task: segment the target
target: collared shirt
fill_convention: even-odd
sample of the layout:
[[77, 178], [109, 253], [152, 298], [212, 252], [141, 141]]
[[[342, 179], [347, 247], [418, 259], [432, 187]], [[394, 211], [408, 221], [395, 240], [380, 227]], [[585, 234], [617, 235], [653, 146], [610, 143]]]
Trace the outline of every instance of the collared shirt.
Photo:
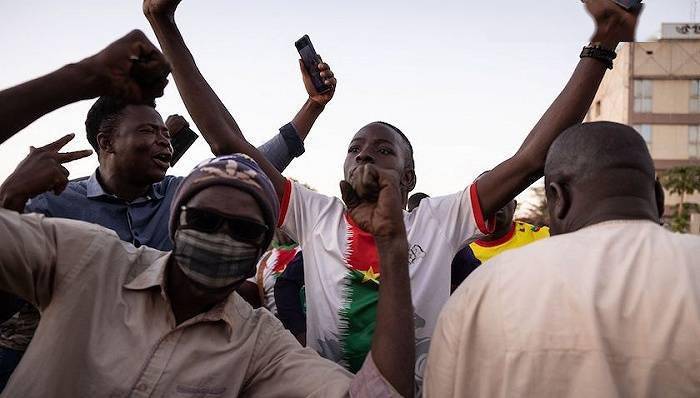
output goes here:
[[[172, 243], [168, 234], [170, 208], [175, 192], [184, 177], [166, 176], [162, 181], [152, 184], [145, 196], [128, 202], [106, 192], [100, 183], [97, 170], [90, 177], [71, 181], [59, 196], [48, 192], [31, 199], [25, 208], [25, 212], [41, 213], [47, 216], [66, 218], [90, 222], [112, 229], [121, 239], [138, 247], [142, 245], [165, 251], [172, 250]], [[37, 311], [25, 303], [15, 315], [0, 325], [0, 346], [21, 351], [25, 350], [31, 339], [39, 319], [39, 315]], [[258, 149], [280, 171], [284, 170], [294, 158], [304, 153], [303, 143], [292, 124], [288, 123], [280, 129], [280, 133], [264, 144]]]
[[555, 236], [499, 255], [472, 273], [456, 291], [441, 313], [431, 346], [426, 373], [426, 394], [430, 397], [467, 397], [471, 396], [512, 397], [699, 397], [700, 391], [700, 237], [672, 233], [650, 221], [613, 221], [594, 225], [569, 234]]
[[137, 248], [122, 241], [111, 231], [96, 225], [72, 220], [46, 218], [37, 214], [23, 215], [0, 208], [0, 236], [6, 237], [0, 249], [0, 288], [25, 299], [42, 310], [42, 318], [33, 341], [4, 391], [4, 396], [17, 397], [155, 397], [306, 396], [376, 396], [397, 395], [376, 368], [370, 356], [363, 370], [354, 379], [350, 373], [299, 344], [267, 310], [254, 310], [235, 293], [208, 311], [177, 326], [164, 288], [165, 274], [171, 253], [144, 247]]

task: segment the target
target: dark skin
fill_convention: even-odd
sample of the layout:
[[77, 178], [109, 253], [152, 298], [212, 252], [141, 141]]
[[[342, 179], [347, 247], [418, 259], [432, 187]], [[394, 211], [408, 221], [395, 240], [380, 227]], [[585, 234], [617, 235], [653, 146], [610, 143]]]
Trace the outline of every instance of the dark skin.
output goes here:
[[382, 374], [402, 396], [408, 397], [413, 396], [414, 388], [415, 334], [408, 268], [408, 245], [405, 227], [403, 220], [402, 193], [399, 183], [401, 178], [397, 173], [379, 168], [371, 164], [365, 164], [355, 168], [351, 179], [340, 183], [343, 199], [353, 220], [363, 229], [374, 236], [379, 256], [380, 266], [382, 271], [377, 310], [377, 322], [375, 332], [372, 338], [371, 353], [374, 362]]
[[512, 228], [514, 216], [517, 205], [517, 201], [513, 200], [495, 213], [495, 225], [494, 232], [480, 239], [483, 241], [489, 242], [498, 240], [506, 236]]
[[30, 147], [30, 154], [18, 165], [16, 169], [3, 183], [0, 187], [0, 206], [4, 208], [19, 212], [23, 212], [26, 202], [31, 198], [46, 191], [52, 191], [56, 194], [60, 194], [68, 184], [69, 171], [62, 164], [88, 156], [92, 153], [91, 149], [71, 152], [59, 152], [63, 147], [74, 138], [74, 134], [69, 134], [43, 147]]
[[161, 53], [145, 36], [142, 31], [134, 30], [93, 56], [76, 63], [67, 65], [52, 73], [8, 89], [0, 91], [0, 143], [4, 142], [16, 133], [43, 115], [61, 107], [77, 101], [107, 95], [125, 99], [131, 103], [144, 103], [163, 95], [163, 91], [171, 68]]
[[127, 201], [130, 201], [145, 195], [151, 185], [163, 179], [169, 167], [173, 152], [170, 142], [170, 133], [160, 115], [154, 108], [144, 105], [129, 105], [124, 109], [119, 117], [119, 122], [111, 132], [97, 134], [97, 141], [100, 149], [99, 156], [100, 164], [99, 173], [103, 187], [108, 191]]
[[[237, 149], [237, 144], [245, 142], [243, 135], [235, 120], [200, 72], [175, 22], [175, 12], [181, 0], [143, 0], [143, 11], [153, 29], [167, 58], [179, 66], [173, 71], [176, 83], [186, 107], [193, 120], [217, 155], [243, 152]], [[334, 94], [337, 81], [329, 66], [322, 62], [317, 66], [326, 84], [333, 88], [321, 94], [316, 91], [306, 70], [300, 62], [303, 81], [309, 97], [291, 122], [301, 139], [305, 139], [314, 123]], [[268, 167], [274, 168], [265, 160], [266, 165], [262, 162], [264, 158], [253, 156], [269, 175]]]
[[[239, 286], [245, 279], [226, 287], [218, 289], [212, 289], [202, 285], [188, 278], [175, 263], [172, 256], [167, 269], [167, 279], [166, 292], [171, 302], [174, 316], [178, 325], [195, 316], [209, 310], [217, 304], [227, 299]], [[214, 210], [223, 216], [234, 217], [244, 217], [265, 225], [262, 211], [254, 198], [248, 193], [229, 186], [212, 186], [201, 191], [190, 200], [186, 206], [205, 210]], [[217, 232], [228, 232], [228, 225], [225, 222]]]
[[[593, 180], [574, 182], [563, 176], [545, 176], [545, 185], [551, 224], [550, 229], [552, 235], [574, 232], [587, 226], [611, 220], [649, 220], [659, 224], [663, 211], [663, 200], [658, 201], [658, 197], [663, 198], [663, 189], [660, 183], [651, 176], [634, 168], [611, 170], [598, 176]], [[644, 159], [632, 159], [632, 163], [642, 163]]]
[[645, 143], [636, 131], [628, 126], [610, 122], [597, 122], [578, 125], [567, 130], [551, 149], [547, 160], [545, 184], [552, 235], [573, 232], [590, 225], [612, 220], [648, 220], [659, 224], [664, 209], [663, 190], [655, 175], [654, 165]]
[[[585, 58], [580, 61], [567, 85], [526, 138], [517, 153], [480, 178], [477, 184], [479, 199], [484, 217], [488, 218], [543, 175], [544, 164], [548, 148], [557, 136], [568, 127], [582, 121], [606, 72], [606, 66], [601, 62], [591, 58]], [[415, 185], [415, 171], [408, 166], [402, 140], [395, 132], [386, 126], [374, 123], [362, 128], [353, 139], [362, 141], [365, 148], [359, 152], [359, 159], [354, 153], [345, 158], [345, 179], [349, 178], [352, 171], [358, 165], [372, 163], [381, 168], [395, 172], [399, 175], [402, 200], [400, 204], [405, 208], [408, 194]], [[639, 10], [628, 12], [609, 0], [587, 0], [585, 6], [596, 22], [596, 30], [591, 40], [613, 50], [620, 41], [633, 39], [635, 32]], [[172, 58], [175, 78], [185, 103], [201, 107], [211, 88], [207, 85], [203, 95], [202, 83], [186, 76], [196, 67], [189, 57]], [[270, 178], [280, 198], [284, 195], [285, 178], [251, 145], [240, 135], [231, 131], [228, 147], [230, 151], [248, 154], [258, 162]], [[167, 31], [164, 27], [168, 18], [173, 18], [176, 0], [163, 0], [162, 3], [171, 3], [169, 11], [163, 13], [154, 28], [157, 34], [164, 35]], [[206, 108], [200, 112], [201, 118], [213, 123], [217, 121]], [[220, 129], [226, 129], [226, 123], [220, 122], [215, 124]], [[194, 110], [189, 109], [196, 122]], [[156, 17], [148, 17], [153, 21]], [[178, 82], [178, 74], [182, 82]]]

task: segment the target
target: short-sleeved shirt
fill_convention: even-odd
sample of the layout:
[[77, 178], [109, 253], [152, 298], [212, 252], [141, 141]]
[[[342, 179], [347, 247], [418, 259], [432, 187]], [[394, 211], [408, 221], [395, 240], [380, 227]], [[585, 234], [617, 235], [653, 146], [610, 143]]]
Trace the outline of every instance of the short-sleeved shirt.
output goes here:
[[[506, 235], [499, 239], [491, 241], [477, 240], [471, 243], [460, 250], [452, 261], [452, 282], [454, 288], [463, 282], [468, 276], [472, 272], [483, 263], [505, 251], [521, 247], [541, 239], [549, 237], [549, 228], [535, 226], [524, 222], [516, 221], [512, 225], [509, 231]], [[530, 261], [523, 257], [522, 261]]]
[[[349, 216], [343, 203], [340, 199], [319, 194], [295, 183], [287, 182], [280, 218], [281, 228], [303, 247], [304, 273], [307, 302], [307, 344], [326, 357], [353, 371], [358, 369], [369, 350], [376, 321], [376, 309], [381, 271], [373, 236], [359, 228]], [[409, 247], [409, 270], [413, 303], [415, 308], [416, 364], [417, 380], [420, 385], [423, 366], [439, 311], [450, 295], [450, 266], [452, 258], [464, 241], [479, 238], [479, 230], [487, 232], [479, 205], [475, 184], [463, 191], [453, 195], [423, 199], [420, 207], [411, 212], [403, 212]]]
[[177, 325], [164, 284], [171, 254], [143, 246], [139, 248], [120, 240], [114, 232], [93, 224], [32, 214], [24, 215], [0, 208], [0, 235], [5, 239], [0, 248], [0, 289], [18, 295], [42, 310], [42, 318], [33, 341], [3, 392], [6, 397], [133, 397], [224, 396], [301, 397], [308, 396], [339, 397], [354, 393], [358, 396], [399, 396], [376, 368], [370, 355], [367, 363], [354, 379], [350, 373], [299, 344], [266, 309], [254, 310], [235, 292], [211, 309]]
[[441, 313], [428, 360], [425, 393], [430, 397], [500, 396], [505, 397], [700, 397], [700, 237], [673, 233], [650, 221], [611, 221], [593, 225], [572, 233], [554, 236], [499, 255], [472, 273], [455, 292]]

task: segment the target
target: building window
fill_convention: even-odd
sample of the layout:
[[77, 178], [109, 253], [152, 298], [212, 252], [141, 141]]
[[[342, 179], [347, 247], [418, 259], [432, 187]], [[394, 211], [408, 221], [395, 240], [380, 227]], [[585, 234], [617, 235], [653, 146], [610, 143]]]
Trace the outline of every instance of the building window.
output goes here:
[[694, 159], [700, 159], [700, 126], [694, 125], [696, 126], [689, 126], [688, 141], [688, 150], [689, 158]]
[[634, 111], [638, 113], [648, 113], [652, 112], [652, 80], [634, 80]]
[[649, 150], [651, 150], [652, 140], [652, 126], [648, 124], [644, 124], [642, 125], [635, 125], [634, 127], [636, 131], [640, 134], [646, 143]]
[[690, 80], [691, 87], [690, 88], [690, 92], [689, 113], [700, 113], [700, 80]]

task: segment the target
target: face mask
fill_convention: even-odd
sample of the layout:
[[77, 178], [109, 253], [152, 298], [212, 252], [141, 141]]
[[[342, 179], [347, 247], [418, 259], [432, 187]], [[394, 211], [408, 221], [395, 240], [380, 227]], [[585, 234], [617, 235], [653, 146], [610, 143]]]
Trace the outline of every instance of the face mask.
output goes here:
[[191, 229], [179, 229], [176, 233], [174, 239], [175, 248], [173, 254], [178, 265], [188, 278], [210, 288], [218, 288], [225, 287], [250, 276], [259, 256], [259, 248], [254, 245], [237, 241], [227, 234], [217, 233], [206, 233]]

